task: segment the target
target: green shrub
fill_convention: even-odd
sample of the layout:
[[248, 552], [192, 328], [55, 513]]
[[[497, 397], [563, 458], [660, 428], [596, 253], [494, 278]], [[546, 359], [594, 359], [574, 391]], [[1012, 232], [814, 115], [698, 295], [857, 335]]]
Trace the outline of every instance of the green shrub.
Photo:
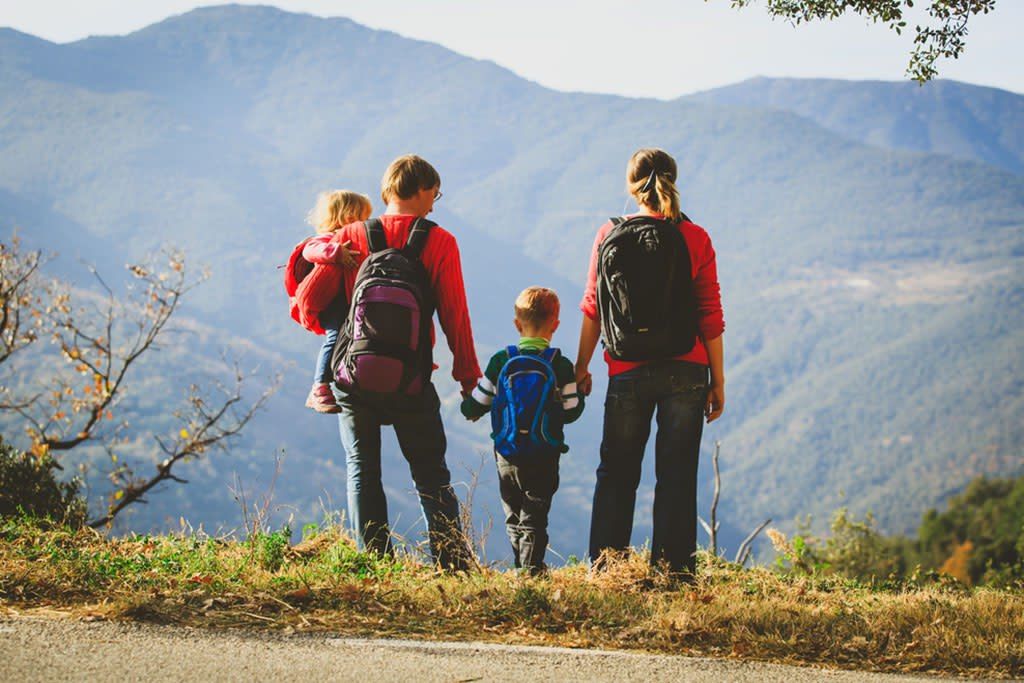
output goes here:
[[87, 510], [85, 502], [79, 495], [80, 482], [76, 479], [69, 482], [61, 482], [56, 478], [57, 462], [49, 455], [38, 456], [21, 451], [8, 444], [0, 437], [0, 518], [27, 515], [38, 518], [45, 518], [77, 528], [84, 524]]
[[249, 542], [258, 563], [262, 568], [268, 571], [278, 571], [283, 564], [285, 551], [290, 545], [291, 530], [287, 525], [272, 533], [260, 532], [250, 536]]

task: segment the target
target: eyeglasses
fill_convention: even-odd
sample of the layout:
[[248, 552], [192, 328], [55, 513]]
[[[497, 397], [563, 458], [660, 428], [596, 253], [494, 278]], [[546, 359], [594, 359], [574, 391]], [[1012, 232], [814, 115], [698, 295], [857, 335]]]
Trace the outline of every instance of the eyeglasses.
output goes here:
[[434, 199], [434, 201], [438, 201], [442, 198], [443, 194], [439, 189], [435, 194]]

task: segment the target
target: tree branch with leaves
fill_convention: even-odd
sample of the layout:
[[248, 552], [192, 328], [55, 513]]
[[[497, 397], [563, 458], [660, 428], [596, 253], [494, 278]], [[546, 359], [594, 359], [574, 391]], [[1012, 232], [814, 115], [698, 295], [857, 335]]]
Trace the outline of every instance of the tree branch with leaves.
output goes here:
[[276, 388], [276, 383], [256, 398], [247, 398], [243, 388], [246, 377], [235, 363], [233, 383], [230, 387], [215, 383], [211, 393], [194, 383], [188, 387], [185, 408], [174, 413], [180, 423], [176, 435], [167, 439], [153, 435], [157, 470], [149, 476], [138, 476], [134, 467], [120, 461], [116, 451], [128, 423], [120, 414], [120, 402], [138, 375], [134, 371], [142, 359], [158, 350], [183, 297], [207, 279], [206, 273], [190, 278], [182, 253], [170, 249], [142, 264], [129, 265], [130, 281], [117, 292], [92, 268], [98, 291], [75, 293], [86, 305], [72, 306], [69, 293], [38, 275], [43, 260], [39, 252], [24, 252], [16, 238], [0, 246], [0, 282], [5, 299], [0, 304], [0, 368], [15, 353], [48, 335], [66, 364], [63, 373], [55, 366], [35, 394], [0, 403], [0, 410], [16, 413], [23, 419], [33, 454], [60, 469], [72, 450], [92, 441], [105, 449], [115, 467], [107, 476], [113, 487], [103, 513], [88, 523], [95, 527], [108, 525], [128, 505], [147, 502], [146, 496], [164, 482], [187, 483], [174, 470], [175, 466], [202, 457], [215, 448], [222, 450], [242, 431]]
[[[965, 50], [969, 22], [972, 17], [992, 12], [995, 8], [995, 0], [918, 0], [919, 4], [926, 7], [928, 22], [915, 27], [914, 44], [906, 74], [922, 84], [938, 76], [937, 62], [941, 59], [958, 59]], [[900, 35], [907, 27], [907, 13], [913, 10], [916, 0], [765, 0], [766, 9], [772, 17], [786, 20], [796, 25], [809, 22], [834, 20], [847, 14], [859, 15], [875, 23], [882, 23]], [[733, 8], [742, 8], [755, 4], [757, 0], [731, 0]]]

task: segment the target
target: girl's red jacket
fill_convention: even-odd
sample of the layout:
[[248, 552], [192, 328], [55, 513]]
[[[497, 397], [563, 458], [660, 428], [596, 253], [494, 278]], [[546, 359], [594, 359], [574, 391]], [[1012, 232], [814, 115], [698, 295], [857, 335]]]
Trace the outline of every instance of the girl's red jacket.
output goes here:
[[[693, 223], [684, 221], [677, 226], [685, 239], [690, 255], [694, 285], [698, 306], [698, 322], [700, 334], [692, 351], [674, 359], [707, 365], [709, 361], [702, 339], [712, 340], [723, 334], [725, 325], [717, 273], [716, 256], [709, 236], [703, 228]], [[599, 228], [592, 250], [587, 283], [580, 309], [590, 320], [600, 321], [600, 312], [597, 305], [597, 265], [599, 248], [614, 225], [609, 220]], [[614, 360], [605, 352], [605, 359], [608, 364], [609, 376], [614, 376], [643, 365], [645, 362], [631, 362]]]
[[287, 264], [284, 280], [285, 288], [289, 298], [289, 306], [291, 317], [306, 329], [320, 335], [326, 334], [319, 317], [332, 303], [342, 288], [342, 271], [335, 263], [338, 244], [330, 245], [331, 235], [308, 238], [294, 248]]
[[[437, 316], [454, 358], [452, 375], [456, 381], [465, 385], [474, 383], [481, 375], [475, 349], [462, 272], [460, 252], [454, 235], [436, 225], [431, 230], [421, 257], [432, 284], [437, 306]], [[300, 325], [315, 331], [309, 318], [318, 316], [334, 299], [343, 285], [346, 298], [351, 298], [358, 269], [369, 253], [364, 223], [356, 222], [343, 227], [330, 236], [313, 238], [304, 243], [302, 255], [308, 262], [319, 263], [299, 285], [297, 291]], [[389, 248], [400, 248], [406, 245], [414, 215], [380, 215]], [[356, 268], [345, 270], [333, 265], [339, 246], [347, 242], [357, 262]], [[310, 278], [318, 278], [307, 285]], [[432, 341], [435, 336], [432, 326]]]

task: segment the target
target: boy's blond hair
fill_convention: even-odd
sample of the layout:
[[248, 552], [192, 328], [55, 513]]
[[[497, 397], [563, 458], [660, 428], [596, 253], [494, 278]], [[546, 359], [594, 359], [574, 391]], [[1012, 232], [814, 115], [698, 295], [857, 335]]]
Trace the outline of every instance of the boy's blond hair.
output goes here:
[[316, 229], [317, 234], [327, 234], [332, 233], [349, 223], [368, 219], [372, 213], [372, 204], [368, 196], [349, 190], [335, 190], [321, 193], [318, 197], [316, 205], [308, 214], [307, 222]]
[[395, 159], [386, 170], [382, 178], [381, 187], [381, 197], [385, 203], [389, 203], [394, 199], [410, 199], [420, 191], [440, 187], [440, 177], [438, 173], [430, 163], [418, 156], [409, 154]]
[[558, 317], [560, 310], [560, 301], [555, 291], [548, 288], [534, 286], [523, 290], [516, 299], [515, 306], [515, 318], [521, 323], [534, 329], [540, 328]]

